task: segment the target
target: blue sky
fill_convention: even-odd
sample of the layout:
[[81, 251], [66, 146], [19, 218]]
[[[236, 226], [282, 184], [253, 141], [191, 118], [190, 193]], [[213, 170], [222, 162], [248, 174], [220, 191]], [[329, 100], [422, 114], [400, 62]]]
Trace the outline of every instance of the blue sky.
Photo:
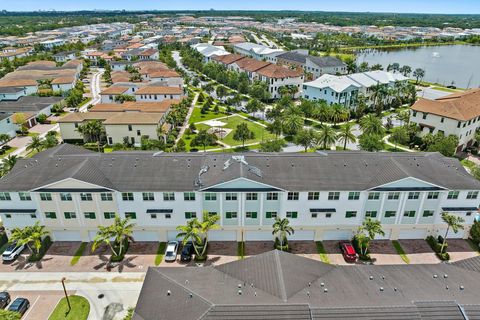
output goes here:
[[286, 10], [290, 9], [297, 10], [338, 11], [363, 12], [404, 12], [427, 13], [461, 13], [480, 14], [480, 0], [361, 0], [339, 0], [335, 1], [327, 0], [246, 0], [239, 1], [227, 0], [179, 0], [175, 1], [155, 0], [79, 0], [22, 0], [16, 1], [0, 0], [0, 9], [13, 11], [52, 10], [72, 10], [115, 9], [138, 10], [148, 9], [153, 10], [186, 10], [201, 9], [254, 10]]

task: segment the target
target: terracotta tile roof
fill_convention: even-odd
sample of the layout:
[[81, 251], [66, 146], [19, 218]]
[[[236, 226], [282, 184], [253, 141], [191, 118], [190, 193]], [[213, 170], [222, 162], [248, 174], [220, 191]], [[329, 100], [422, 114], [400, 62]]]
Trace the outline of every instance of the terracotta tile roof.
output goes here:
[[263, 76], [271, 78], [286, 78], [299, 77], [303, 75], [303, 70], [299, 69], [292, 69], [272, 64], [269, 65], [259, 70], [258, 69], [257, 73]]
[[104, 95], [111, 94], [113, 95], [120, 94], [124, 94], [129, 89], [128, 87], [116, 86], [112, 86], [104, 90], [99, 94]]
[[267, 66], [271, 64], [268, 62], [260, 61], [250, 58], [246, 57], [246, 58], [239, 60], [234, 63], [238, 65], [238, 67], [244, 71], [250, 72], [254, 72]]
[[230, 54], [228, 55], [218, 56], [214, 56], [213, 59], [214, 60], [218, 62], [223, 64], [228, 65], [245, 58], [244, 56], [237, 54]]
[[153, 55], [158, 52], [158, 50], [151, 48], [152, 49], [148, 49], [138, 54], [140, 56], [149, 56]]
[[112, 82], [114, 83], [121, 82], [129, 82], [130, 80], [130, 75], [128, 72], [124, 71], [115, 71], [111, 73]]
[[463, 92], [455, 93], [435, 100], [421, 99], [416, 102], [411, 108], [412, 110], [439, 115], [453, 119], [462, 121], [466, 121], [480, 116], [480, 89], [473, 89]]
[[114, 104], [116, 103], [108, 104], [98, 104], [92, 107], [89, 111], [92, 112], [139, 112], [160, 113], [164, 113], [168, 111], [172, 105], [180, 103], [180, 100], [172, 99], [174, 100], [166, 100], [159, 102], [126, 102], [122, 104]]
[[168, 78], [172, 78], [181, 77], [180, 74], [173, 70], [158, 70], [160, 71], [156, 71], [149, 73], [149, 77], [152, 78], [161, 78], [159, 77]]
[[115, 115], [102, 122], [106, 125], [111, 125], [132, 124], [149, 124], [154, 125], [159, 123], [162, 119], [164, 115], [163, 113], [142, 113], [123, 112], [119, 113], [114, 113]]
[[105, 120], [110, 117], [114, 114], [110, 112], [76, 112], [74, 113], [70, 113], [61, 118], [56, 122], [61, 123], [80, 123], [84, 121], [93, 120]]
[[135, 92], [135, 95], [150, 94], [168, 94], [179, 95], [183, 94], [183, 90], [181, 88], [175, 87], [155, 86], [149, 86], [141, 88]]
[[61, 78], [57, 78], [52, 81], [51, 84], [71, 84], [75, 82], [75, 78], [73, 77], [59, 77]]
[[0, 87], [21, 87], [32, 86], [36, 86], [38, 85], [37, 81], [36, 81], [32, 79], [5, 79], [5, 78], [0, 80]]

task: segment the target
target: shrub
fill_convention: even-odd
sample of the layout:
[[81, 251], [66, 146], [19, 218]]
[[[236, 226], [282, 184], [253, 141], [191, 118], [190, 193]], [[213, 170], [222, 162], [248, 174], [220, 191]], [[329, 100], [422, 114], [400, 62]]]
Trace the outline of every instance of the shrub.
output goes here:
[[48, 119], [47, 115], [46, 115], [42, 113], [39, 116], [38, 114], [37, 121], [41, 124], [43, 124], [47, 122], [47, 117]]
[[276, 237], [274, 243], [274, 248], [281, 251], [287, 251], [289, 250], [288, 239], [286, 238], [283, 239], [283, 245], [282, 247], [282, 243], [278, 237]]
[[21, 315], [20, 313], [6, 310], [0, 309], [0, 319], [7, 320], [19, 320], [21, 319]]
[[[128, 250], [130, 242], [129, 241], [127, 238], [125, 238], [122, 250], [119, 255], [112, 255], [110, 259], [111, 262], [119, 262], [123, 260], [125, 255]], [[118, 251], [120, 246], [119, 245], [114, 248], [116, 252], [117, 251]]]
[[28, 257], [28, 261], [33, 262], [40, 261], [43, 257], [50, 247], [52, 243], [50, 236], [46, 236], [42, 241], [40, 250], [39, 250], [38, 254], [33, 253]]
[[443, 237], [439, 236], [440, 237], [436, 238], [433, 236], [429, 236], [425, 239], [440, 260], [445, 261], [449, 260], [450, 258], [449, 253], [448, 255], [447, 249], [448, 245], [446, 243], [445, 245], [442, 253], [441, 250], [442, 242], [438, 241], [441, 239], [443, 242]]
[[357, 236], [354, 236], [352, 240], [352, 244], [359, 257], [359, 260], [366, 261], [370, 261], [371, 259], [370, 253], [368, 249], [367, 248], [366, 254], [361, 254], [362, 250], [361, 250]]
[[8, 238], [4, 230], [0, 231], [0, 247], [1, 247], [7, 243], [8, 242]]
[[470, 230], [470, 237], [475, 244], [480, 245], [480, 222], [478, 221], [474, 221], [473, 225]]

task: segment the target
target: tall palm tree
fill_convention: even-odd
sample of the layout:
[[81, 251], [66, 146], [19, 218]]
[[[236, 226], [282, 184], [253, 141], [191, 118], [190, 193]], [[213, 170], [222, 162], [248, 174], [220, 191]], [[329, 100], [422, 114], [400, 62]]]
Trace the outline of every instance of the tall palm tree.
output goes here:
[[348, 120], [349, 116], [349, 111], [345, 107], [340, 104], [334, 103], [331, 107], [331, 118], [335, 126], [336, 126], [337, 123]]
[[338, 140], [343, 143], [343, 150], [346, 150], [346, 147], [347, 143], [355, 143], [357, 139], [353, 132], [353, 128], [354, 124], [350, 122], [349, 122], [340, 128], [340, 129], [337, 135]]
[[372, 114], [367, 114], [369, 115], [365, 116], [361, 119], [359, 124], [362, 131], [362, 133], [369, 135], [372, 134], [379, 135], [383, 135], [384, 131], [384, 128], [381, 119]]
[[203, 217], [202, 222], [199, 223], [200, 236], [202, 239], [203, 244], [203, 248], [199, 256], [200, 259], [205, 259], [206, 255], [206, 252], [208, 244], [208, 234], [210, 230], [214, 230], [220, 228], [220, 227], [217, 223], [220, 219], [221, 218], [217, 215], [210, 215], [209, 212], [205, 211], [203, 213]]
[[3, 160], [0, 167], [0, 176], [6, 175], [7, 173], [11, 171], [17, 162], [18, 158], [18, 156], [9, 154], [11, 155], [9, 155], [3, 159]]
[[284, 132], [288, 134], [294, 134], [303, 127], [304, 123], [304, 119], [303, 116], [294, 113], [288, 114], [287, 113], [283, 115], [282, 120], [282, 127]]
[[125, 241], [133, 241], [133, 227], [136, 225], [130, 222], [130, 218], [121, 219], [117, 214], [112, 225], [106, 226], [98, 226], [99, 229], [93, 241], [92, 252], [102, 243], [106, 244], [111, 249], [112, 255], [116, 257], [120, 256], [123, 252], [123, 248]]
[[312, 129], [300, 129], [294, 137], [294, 140], [297, 145], [301, 145], [305, 148], [305, 152], [307, 152], [309, 147], [313, 147], [314, 146], [317, 139], [317, 135], [315, 131]]
[[105, 128], [100, 120], [91, 120], [78, 126], [77, 131], [82, 134], [85, 141], [88, 142], [97, 142], [99, 150], [100, 150], [100, 145], [102, 137], [105, 135]]
[[27, 143], [26, 149], [31, 151], [32, 150], [39, 152], [43, 149], [44, 146], [42, 140], [38, 137], [40, 136], [33, 136], [31, 139], [31, 141], [28, 145]]
[[425, 70], [420, 68], [418, 68], [413, 71], [413, 76], [416, 80], [416, 84], [418, 84], [421, 79], [425, 76]]
[[183, 245], [185, 245], [188, 241], [192, 242], [195, 252], [198, 257], [199, 253], [199, 246], [202, 245], [202, 239], [200, 235], [200, 223], [196, 217], [192, 219], [188, 220], [186, 225], [177, 226], [176, 230], [179, 231], [176, 238], [183, 238]]
[[440, 253], [443, 253], [444, 248], [446, 244], [446, 241], [450, 228], [455, 232], [453, 233], [458, 233], [459, 230], [464, 229], [463, 223], [466, 221], [461, 217], [454, 215], [450, 214], [447, 212], [443, 212], [441, 215], [443, 222], [447, 224], [447, 228], [445, 234], [441, 247]]
[[277, 217], [276, 217], [272, 227], [273, 227], [272, 235], [277, 235], [281, 243], [281, 249], [283, 249], [283, 246], [284, 240], [287, 240], [287, 234], [289, 235], [294, 234], [294, 230], [289, 224], [289, 220], [286, 218], [281, 219]]
[[337, 134], [335, 130], [330, 126], [323, 124], [322, 123], [318, 136], [319, 144], [321, 144], [325, 150], [331, 145], [336, 143], [337, 138]]
[[367, 254], [371, 239], [374, 240], [376, 235], [380, 235], [384, 236], [385, 234], [382, 228], [381, 224], [379, 220], [374, 220], [370, 218], [366, 218], [358, 229], [358, 232], [356, 236], [360, 246], [360, 250], [362, 255], [366, 255]]
[[38, 254], [41, 248], [42, 243], [42, 239], [49, 234], [49, 231], [45, 230], [45, 226], [41, 226], [38, 221], [32, 226], [27, 226], [23, 228], [17, 228], [13, 229], [10, 238], [11, 241], [15, 241], [20, 245], [26, 245], [32, 254]]
[[316, 118], [322, 123], [331, 119], [332, 115], [332, 110], [328, 105], [326, 101], [322, 100], [318, 102], [318, 107], [314, 109], [314, 113], [315, 117]]

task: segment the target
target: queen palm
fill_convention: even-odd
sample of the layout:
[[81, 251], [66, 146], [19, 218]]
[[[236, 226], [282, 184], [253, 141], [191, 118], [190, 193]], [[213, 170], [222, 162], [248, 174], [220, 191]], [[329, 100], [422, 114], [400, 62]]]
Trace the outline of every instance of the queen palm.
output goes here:
[[314, 109], [314, 115], [322, 124], [324, 121], [328, 121], [330, 120], [332, 115], [332, 111], [331, 109], [324, 100], [322, 100], [318, 102], [318, 107]]
[[34, 136], [31, 138], [31, 142], [26, 146], [26, 149], [31, 151], [32, 150], [39, 152], [43, 149], [44, 146], [39, 136]]
[[338, 140], [343, 143], [343, 150], [346, 150], [347, 143], [355, 143], [357, 139], [353, 132], [353, 128], [354, 124], [350, 122], [349, 122], [340, 128], [340, 129], [337, 135]]
[[220, 218], [217, 214], [211, 215], [207, 211], [203, 212], [203, 217], [202, 222], [199, 223], [200, 236], [202, 240], [203, 244], [202, 242], [203, 247], [198, 258], [201, 259], [205, 259], [206, 255], [206, 252], [208, 244], [208, 234], [210, 230], [214, 230], [220, 228], [220, 226], [216, 223], [218, 222]]
[[441, 247], [440, 253], [443, 253], [444, 248], [446, 244], [446, 240], [450, 229], [451, 229], [455, 232], [453, 233], [458, 233], [459, 230], [464, 229], [463, 223], [466, 221], [461, 217], [447, 213], [448, 212], [443, 212], [441, 215], [443, 222], [447, 224], [447, 228], [445, 234]]
[[384, 128], [381, 119], [372, 114], [367, 114], [369, 115], [365, 116], [361, 119], [359, 124], [361, 129], [363, 133], [369, 135], [373, 134], [378, 135], [383, 135], [384, 133]]
[[324, 150], [325, 150], [330, 146], [336, 142], [337, 138], [337, 134], [335, 130], [330, 126], [323, 124], [322, 123], [318, 136], [318, 144], [322, 145]]
[[78, 126], [77, 131], [83, 135], [85, 141], [88, 142], [96, 142], [100, 145], [102, 135], [106, 134], [105, 133], [105, 129], [101, 121], [99, 120], [91, 120]]
[[287, 240], [287, 234], [289, 235], [294, 234], [294, 230], [289, 224], [289, 220], [286, 218], [281, 219], [277, 217], [276, 217], [272, 227], [273, 227], [272, 235], [277, 235], [281, 243], [281, 249], [283, 249], [283, 246], [284, 240]]
[[199, 256], [199, 247], [202, 243], [202, 239], [200, 235], [200, 223], [196, 217], [192, 219], [188, 220], [186, 225], [177, 226], [176, 230], [179, 231], [176, 238], [183, 238], [183, 245], [190, 241], [192, 242], [196, 255]]
[[331, 108], [331, 118], [334, 124], [335, 125], [340, 122], [348, 120], [349, 116], [349, 111], [344, 107], [340, 104], [333, 104]]
[[304, 123], [304, 118], [300, 115], [293, 113], [289, 113], [291, 114], [285, 114], [282, 118], [282, 127], [284, 132], [288, 134], [294, 134], [303, 127]]
[[113, 224], [106, 226], [98, 226], [99, 229], [93, 241], [92, 252], [102, 243], [106, 244], [110, 249], [113, 256], [117, 257], [122, 255], [125, 242], [128, 241], [128, 242], [133, 241], [133, 228], [136, 224], [131, 223], [129, 218], [121, 219], [120, 216], [116, 215]]
[[17, 163], [18, 157], [19, 156], [13, 155], [8, 155], [8, 156], [4, 158], [1, 164], [0, 171], [0, 176], [2, 176], [6, 174], [11, 170], [12, 170], [16, 163]]
[[11, 241], [15, 241], [20, 245], [26, 245], [32, 254], [38, 254], [41, 248], [42, 243], [42, 239], [50, 233], [45, 229], [45, 226], [41, 226], [38, 221], [32, 226], [27, 226], [23, 228], [17, 228], [13, 229], [10, 238]]

